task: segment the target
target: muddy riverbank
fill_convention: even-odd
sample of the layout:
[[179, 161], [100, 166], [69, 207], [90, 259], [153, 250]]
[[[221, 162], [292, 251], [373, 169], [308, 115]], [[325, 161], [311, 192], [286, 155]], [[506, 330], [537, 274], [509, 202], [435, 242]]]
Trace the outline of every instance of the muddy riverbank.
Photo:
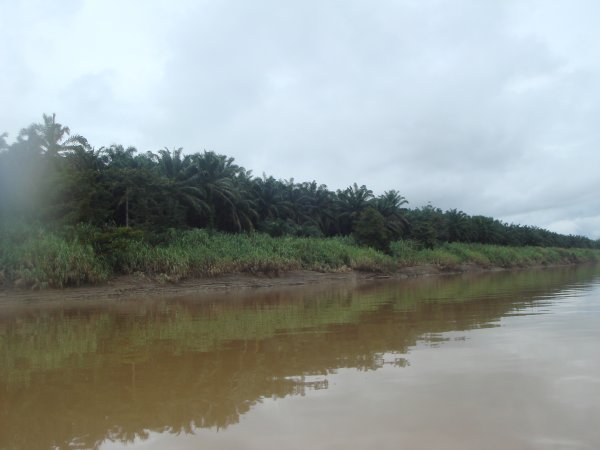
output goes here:
[[[381, 279], [400, 279], [461, 273], [471, 273], [510, 270], [522, 270], [513, 268], [509, 269], [498, 267], [484, 267], [472, 264], [465, 264], [452, 268], [445, 268], [435, 265], [422, 265], [403, 268], [393, 273], [375, 273], [355, 271], [325, 272], [302, 270], [281, 273], [277, 275], [234, 273], [211, 278], [199, 278], [183, 280], [176, 283], [167, 283], [141, 274], [115, 277], [103, 284], [58, 289], [46, 289], [40, 290], [5, 288], [0, 288], [0, 303], [21, 302], [37, 302], [75, 300], [96, 300], [122, 299], [134, 297], [180, 296], [209, 294], [219, 292], [300, 286], [337, 282], [363, 281]], [[526, 269], [543, 269], [551, 266], [535, 266]]]

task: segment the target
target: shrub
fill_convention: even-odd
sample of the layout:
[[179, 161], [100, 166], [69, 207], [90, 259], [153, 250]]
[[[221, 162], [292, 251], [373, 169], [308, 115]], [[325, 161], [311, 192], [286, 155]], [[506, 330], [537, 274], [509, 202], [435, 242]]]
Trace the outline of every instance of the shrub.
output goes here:
[[382, 251], [389, 251], [390, 238], [390, 234], [387, 228], [385, 219], [381, 213], [372, 207], [368, 207], [362, 211], [353, 226], [353, 234], [356, 240], [359, 244], [369, 246]]

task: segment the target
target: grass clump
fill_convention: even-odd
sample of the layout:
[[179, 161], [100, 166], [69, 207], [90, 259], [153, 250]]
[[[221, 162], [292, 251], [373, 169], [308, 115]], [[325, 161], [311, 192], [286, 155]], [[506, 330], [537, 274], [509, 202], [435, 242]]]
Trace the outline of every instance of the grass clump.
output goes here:
[[54, 232], [31, 226], [30, 227], [4, 228], [0, 230], [0, 283], [22, 287], [41, 288], [52, 287], [76, 286], [89, 283], [95, 283], [107, 279], [109, 270], [97, 257], [92, 246], [82, 243], [76, 239], [67, 239]]
[[394, 264], [391, 258], [370, 248], [358, 247], [348, 238], [274, 237], [258, 233], [244, 235], [240, 234], [229, 234], [199, 230], [190, 230], [173, 234], [167, 241], [156, 247], [139, 249], [134, 254], [139, 255], [135, 261], [127, 266], [128, 270], [150, 272], [154, 274], [163, 273], [176, 279], [189, 276], [213, 276], [235, 272], [258, 274], [277, 275], [281, 272], [302, 269], [322, 271], [336, 271], [353, 269], [375, 271], [390, 271]]

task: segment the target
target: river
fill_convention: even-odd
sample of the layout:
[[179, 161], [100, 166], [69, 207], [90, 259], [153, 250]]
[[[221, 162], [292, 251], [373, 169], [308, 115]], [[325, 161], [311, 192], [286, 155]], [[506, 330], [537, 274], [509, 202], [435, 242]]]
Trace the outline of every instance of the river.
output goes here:
[[599, 449], [600, 441], [600, 267], [582, 266], [568, 268], [338, 283], [305, 287], [245, 290], [172, 298], [137, 298], [94, 302], [27, 302], [22, 305], [0, 305], [0, 449], [262, 449]]

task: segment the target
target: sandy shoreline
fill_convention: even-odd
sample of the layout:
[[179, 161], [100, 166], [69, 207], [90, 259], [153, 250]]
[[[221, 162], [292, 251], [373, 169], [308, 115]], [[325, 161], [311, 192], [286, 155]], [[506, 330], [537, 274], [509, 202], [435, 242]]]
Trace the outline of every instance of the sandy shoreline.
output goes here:
[[474, 265], [463, 265], [450, 271], [431, 264], [403, 268], [394, 273], [386, 274], [351, 271], [339, 272], [320, 272], [303, 270], [287, 272], [274, 276], [237, 273], [211, 278], [186, 279], [176, 283], [162, 283], [154, 279], [141, 275], [118, 276], [103, 284], [59, 289], [30, 290], [28, 289], [0, 288], [0, 303], [25, 302], [38, 302], [74, 300], [89, 300], [93, 301], [123, 299], [135, 297], [170, 297], [207, 294], [221, 292], [312, 285], [335, 282], [364, 281], [380, 279], [402, 279], [435, 275], [505, 270], [497, 267], [485, 268]]

